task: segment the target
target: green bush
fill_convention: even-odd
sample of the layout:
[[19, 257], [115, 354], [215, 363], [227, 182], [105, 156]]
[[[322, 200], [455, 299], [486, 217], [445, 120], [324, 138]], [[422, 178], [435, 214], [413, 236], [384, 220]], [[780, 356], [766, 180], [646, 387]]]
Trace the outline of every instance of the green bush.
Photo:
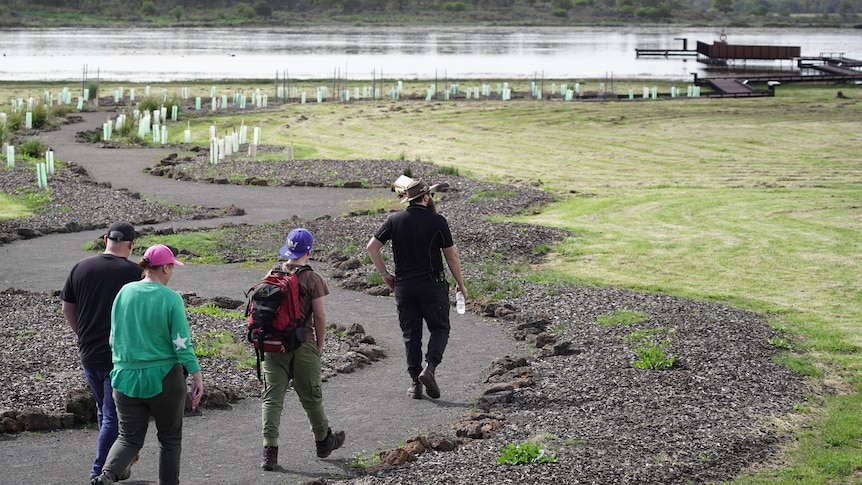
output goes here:
[[260, 0], [254, 5], [254, 10], [257, 16], [267, 18], [271, 17], [273, 12], [272, 8], [269, 3], [265, 0]]
[[250, 19], [254, 18], [256, 14], [254, 8], [246, 3], [242, 2], [236, 5], [235, 9], [238, 16], [244, 18]]
[[44, 141], [37, 137], [28, 140], [20, 146], [20, 151], [23, 156], [33, 159], [41, 159], [45, 153], [47, 147]]
[[145, 15], [152, 16], [158, 14], [158, 9], [153, 1], [149, 0], [145, 0], [141, 5], [141, 12]]
[[567, 10], [558, 8], [559, 9], [554, 9], [552, 13], [553, 16], [563, 18], [567, 18], [568, 16], [568, 12]]
[[171, 15], [176, 21], [180, 21], [183, 18], [184, 14], [182, 7], [178, 6], [177, 6], [171, 11]]
[[149, 96], [142, 99], [138, 104], [138, 110], [142, 113], [147, 112], [151, 113], [156, 110], [160, 110], [161, 106], [160, 100], [152, 96]]
[[443, 10], [451, 12], [462, 12], [467, 10], [467, 5], [462, 2], [445, 2], [443, 5]]

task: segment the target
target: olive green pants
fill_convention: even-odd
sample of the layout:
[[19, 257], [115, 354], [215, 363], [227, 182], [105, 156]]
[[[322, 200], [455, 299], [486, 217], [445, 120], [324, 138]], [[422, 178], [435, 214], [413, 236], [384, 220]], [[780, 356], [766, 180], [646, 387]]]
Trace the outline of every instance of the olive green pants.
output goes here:
[[262, 365], [266, 385], [262, 394], [263, 446], [278, 446], [279, 430], [285, 397], [289, 384], [288, 380], [290, 361], [294, 357], [293, 372], [294, 376], [293, 387], [304, 409], [316, 442], [326, 439], [328, 428], [328, 421], [324, 412], [321, 382], [321, 364], [320, 355], [314, 342], [305, 342], [293, 352], [277, 353], [266, 353]]

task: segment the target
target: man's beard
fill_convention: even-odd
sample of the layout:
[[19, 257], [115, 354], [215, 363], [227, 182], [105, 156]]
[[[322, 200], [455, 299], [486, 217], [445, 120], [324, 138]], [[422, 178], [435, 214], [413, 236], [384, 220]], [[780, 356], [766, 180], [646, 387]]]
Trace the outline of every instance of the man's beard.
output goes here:
[[436, 205], [434, 199], [429, 197], [426, 207], [433, 213], [437, 213]]

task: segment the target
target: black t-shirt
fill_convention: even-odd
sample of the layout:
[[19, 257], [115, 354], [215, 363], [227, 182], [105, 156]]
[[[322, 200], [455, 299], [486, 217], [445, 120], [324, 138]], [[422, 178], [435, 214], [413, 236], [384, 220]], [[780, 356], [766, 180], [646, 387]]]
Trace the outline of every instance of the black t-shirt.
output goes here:
[[445, 218], [420, 205], [411, 205], [406, 210], [391, 214], [373, 236], [384, 244], [391, 239], [395, 264], [396, 282], [400, 284], [440, 277], [443, 273], [443, 257], [440, 250], [454, 246], [449, 225]]
[[111, 326], [111, 311], [114, 299], [121, 288], [127, 283], [140, 280], [143, 272], [135, 263], [123, 257], [103, 253], [79, 261], [72, 269], [68, 276], [60, 296], [63, 301], [77, 305], [78, 318], [77, 325], [78, 344], [81, 361], [85, 367], [97, 369], [112, 369], [112, 356], [108, 340]]

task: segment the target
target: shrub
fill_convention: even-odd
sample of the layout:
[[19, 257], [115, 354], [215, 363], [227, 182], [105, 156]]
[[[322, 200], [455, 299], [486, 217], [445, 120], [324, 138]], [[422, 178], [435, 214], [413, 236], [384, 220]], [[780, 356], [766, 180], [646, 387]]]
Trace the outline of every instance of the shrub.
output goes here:
[[141, 12], [145, 15], [151, 16], [157, 14], [158, 9], [153, 1], [149, 0], [145, 0], [141, 5]]
[[43, 128], [47, 125], [48, 119], [48, 111], [44, 104], [37, 104], [33, 109], [31, 113], [32, 129], [39, 129]]
[[236, 5], [235, 9], [238, 16], [244, 18], [250, 19], [254, 18], [256, 14], [254, 9], [246, 3], [242, 2]]
[[443, 5], [443, 10], [451, 12], [462, 12], [467, 10], [467, 6], [462, 2], [445, 2]]
[[273, 10], [269, 3], [265, 0], [261, 0], [256, 3], [254, 7], [255, 13], [260, 17], [268, 18], [272, 16]]
[[178, 6], [177, 6], [171, 11], [171, 15], [176, 21], [180, 21], [183, 18], [184, 14], [182, 7]]
[[34, 159], [40, 159], [46, 153], [46, 144], [39, 137], [30, 139], [21, 145], [20, 150], [22, 155]]
[[88, 99], [95, 99], [98, 97], [99, 83], [97, 82], [90, 82], [87, 86]]

